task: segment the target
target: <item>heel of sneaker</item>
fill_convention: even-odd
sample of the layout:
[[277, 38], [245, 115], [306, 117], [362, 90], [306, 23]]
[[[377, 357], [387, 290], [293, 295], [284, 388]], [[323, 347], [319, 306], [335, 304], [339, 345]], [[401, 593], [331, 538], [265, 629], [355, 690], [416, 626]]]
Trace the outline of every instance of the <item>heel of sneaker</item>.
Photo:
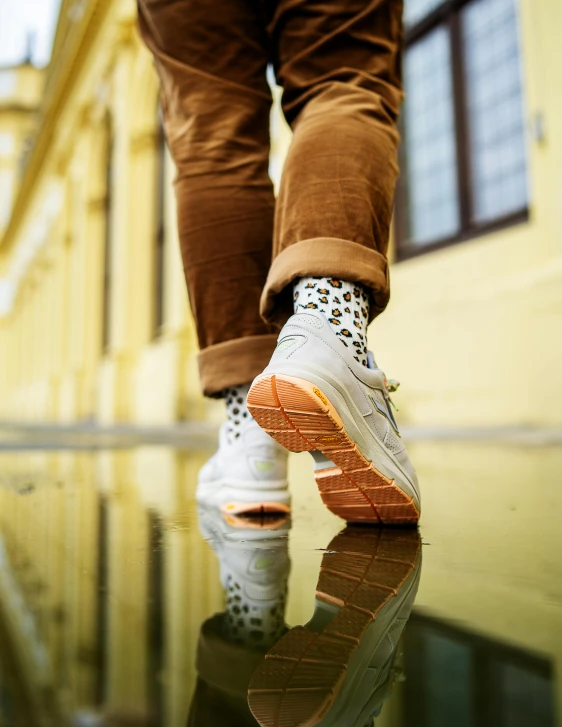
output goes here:
[[306, 380], [283, 375], [266, 375], [256, 380], [249, 392], [247, 401], [249, 410], [256, 421], [266, 432], [287, 449], [292, 452], [313, 451], [319, 448], [318, 439], [326, 440], [333, 436], [334, 429], [342, 429], [342, 423], [333, 421], [328, 417], [329, 403], [321, 392]]

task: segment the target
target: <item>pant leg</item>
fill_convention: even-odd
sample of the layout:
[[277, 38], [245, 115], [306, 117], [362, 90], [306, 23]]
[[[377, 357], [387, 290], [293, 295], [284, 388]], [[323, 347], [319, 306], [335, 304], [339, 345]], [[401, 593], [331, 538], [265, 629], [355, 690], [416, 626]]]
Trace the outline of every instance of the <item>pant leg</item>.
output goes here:
[[396, 128], [401, 100], [402, 1], [398, 0], [278, 0], [270, 28], [277, 80], [283, 88], [283, 110], [295, 133], [284, 169], [275, 217], [274, 259], [261, 301], [262, 316], [281, 326], [292, 312], [291, 281], [297, 277], [310, 275], [329, 276], [363, 283], [371, 292], [371, 317], [381, 312], [389, 300], [388, 266], [386, 257], [396, 178], [398, 134]]
[[180, 244], [186, 281], [200, 348], [199, 367], [204, 394], [212, 395], [229, 386], [250, 381], [266, 366], [276, 343], [275, 329], [259, 315], [259, 300], [270, 266], [273, 228], [274, 196], [268, 173], [271, 94], [266, 79], [267, 35], [258, 0], [138, 0], [140, 30], [155, 59], [162, 86], [162, 107], [167, 140], [177, 168], [176, 188]]

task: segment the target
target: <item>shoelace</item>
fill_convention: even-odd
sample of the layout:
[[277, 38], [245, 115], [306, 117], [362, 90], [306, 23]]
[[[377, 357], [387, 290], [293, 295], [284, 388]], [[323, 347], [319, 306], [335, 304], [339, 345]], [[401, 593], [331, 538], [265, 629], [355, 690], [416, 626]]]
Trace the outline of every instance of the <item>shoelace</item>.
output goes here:
[[385, 375], [384, 380], [384, 384], [386, 389], [388, 393], [388, 399], [391, 404], [396, 411], [399, 409], [397, 408], [389, 394], [396, 392], [400, 385], [400, 381], [393, 379], [387, 379]]

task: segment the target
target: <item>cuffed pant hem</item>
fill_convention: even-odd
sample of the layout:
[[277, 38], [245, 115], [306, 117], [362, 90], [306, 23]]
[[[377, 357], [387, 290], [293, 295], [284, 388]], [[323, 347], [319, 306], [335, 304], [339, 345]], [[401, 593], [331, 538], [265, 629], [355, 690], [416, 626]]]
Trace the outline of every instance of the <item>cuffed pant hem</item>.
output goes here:
[[295, 279], [307, 276], [326, 276], [363, 284], [370, 292], [370, 321], [382, 312], [387, 304], [390, 296], [387, 260], [381, 253], [354, 242], [336, 238], [315, 238], [296, 243], [283, 250], [273, 261], [261, 299], [260, 310], [262, 317], [268, 322], [282, 327], [293, 312], [293, 297], [291, 284]]
[[251, 382], [268, 364], [277, 343], [277, 334], [265, 334], [240, 338], [216, 344], [202, 350], [198, 355], [198, 364], [201, 383], [204, 395], [210, 397], [215, 397], [226, 388]]

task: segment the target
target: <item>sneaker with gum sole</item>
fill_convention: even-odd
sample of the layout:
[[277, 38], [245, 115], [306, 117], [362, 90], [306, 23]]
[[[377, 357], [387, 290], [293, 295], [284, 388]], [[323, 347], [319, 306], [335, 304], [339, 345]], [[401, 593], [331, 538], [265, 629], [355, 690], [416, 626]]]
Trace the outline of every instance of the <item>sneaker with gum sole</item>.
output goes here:
[[250, 708], [261, 727], [364, 727], [381, 709], [390, 692], [394, 679], [394, 666], [400, 638], [411, 612], [417, 591], [421, 569], [421, 545], [418, 531], [410, 528], [365, 529], [359, 526], [350, 526], [332, 540], [323, 557], [317, 589], [314, 616], [307, 625], [294, 627], [273, 646], [257, 668], [250, 682], [248, 694]]
[[384, 374], [369, 355], [369, 367], [362, 366], [344, 346], [322, 314], [310, 312], [293, 315], [280, 333], [277, 347], [267, 368], [254, 380], [248, 395], [248, 407], [256, 422], [281, 445], [294, 452], [310, 451], [315, 459], [315, 478], [325, 505], [333, 512], [348, 521], [403, 525], [417, 523], [420, 513], [420, 499], [417, 478], [403, 443], [392, 412], [388, 383]]

